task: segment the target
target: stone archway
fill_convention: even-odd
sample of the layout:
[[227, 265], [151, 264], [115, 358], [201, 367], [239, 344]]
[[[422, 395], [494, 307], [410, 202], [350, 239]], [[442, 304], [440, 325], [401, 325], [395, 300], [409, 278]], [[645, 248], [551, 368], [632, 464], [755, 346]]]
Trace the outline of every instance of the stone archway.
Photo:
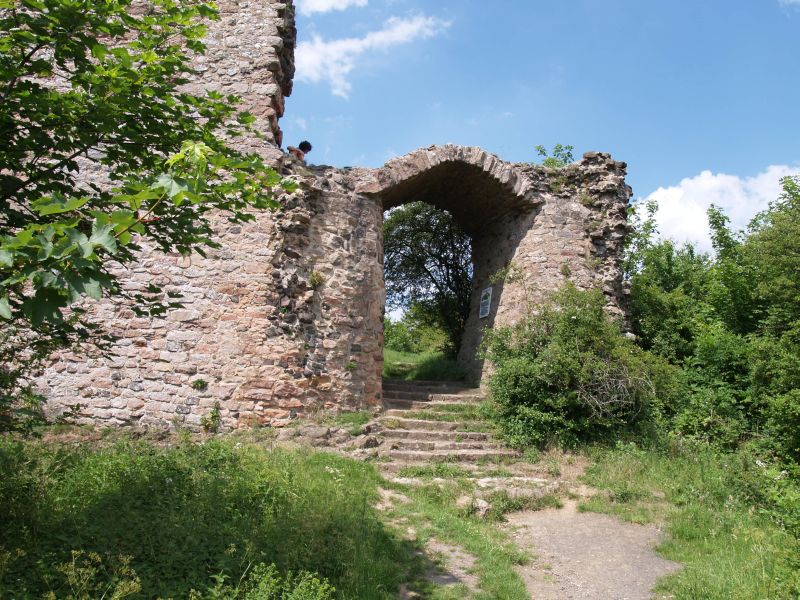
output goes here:
[[[502, 301], [505, 283], [501, 281], [491, 283], [492, 276], [512, 260], [527, 225], [520, 225], [520, 219], [525, 215], [534, 216], [544, 200], [530, 181], [518, 168], [481, 149], [448, 145], [428, 147], [391, 161], [383, 167], [360, 178], [355, 191], [377, 199], [384, 211], [413, 201], [421, 201], [450, 213], [459, 225], [473, 240], [473, 259], [474, 271], [470, 315], [465, 325], [464, 340], [458, 358], [474, 381], [480, 380], [482, 368], [477, 352], [484, 327], [493, 327]], [[491, 286], [491, 301], [484, 304], [484, 314], [480, 312], [481, 296]]]

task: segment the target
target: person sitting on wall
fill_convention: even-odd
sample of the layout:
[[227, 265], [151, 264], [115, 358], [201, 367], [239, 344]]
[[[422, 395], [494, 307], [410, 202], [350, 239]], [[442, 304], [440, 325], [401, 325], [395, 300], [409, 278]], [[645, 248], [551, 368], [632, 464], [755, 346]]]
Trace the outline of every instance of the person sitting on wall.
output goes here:
[[305, 162], [305, 155], [312, 150], [312, 146], [309, 142], [304, 140], [300, 143], [298, 147], [290, 146], [287, 147], [287, 151], [294, 157], [303, 162]]

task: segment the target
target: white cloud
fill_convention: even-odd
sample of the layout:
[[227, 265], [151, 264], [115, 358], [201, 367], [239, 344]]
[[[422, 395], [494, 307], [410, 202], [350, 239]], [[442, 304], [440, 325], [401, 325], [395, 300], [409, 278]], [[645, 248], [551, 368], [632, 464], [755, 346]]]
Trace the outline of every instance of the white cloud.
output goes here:
[[800, 0], [779, 0], [780, 4], [784, 6], [793, 6], [800, 7]]
[[307, 16], [316, 13], [324, 13], [336, 10], [345, 10], [352, 6], [359, 7], [363, 7], [368, 4], [368, 0], [298, 0], [297, 4], [300, 13]]
[[723, 174], [715, 174], [707, 170], [694, 177], [683, 179], [679, 185], [660, 188], [648, 196], [638, 206], [641, 215], [644, 211], [645, 200], [656, 200], [659, 206], [656, 219], [661, 236], [675, 240], [680, 243], [687, 241], [692, 242], [703, 251], [711, 251], [710, 233], [706, 212], [711, 204], [721, 207], [731, 220], [733, 230], [744, 229], [755, 215], [768, 207], [769, 202], [776, 200], [781, 192], [780, 180], [785, 176], [800, 174], [800, 168], [783, 165], [769, 166], [765, 171], [754, 176], [745, 178]]
[[298, 128], [304, 131], [307, 130], [307, 121], [305, 118], [301, 117], [294, 117], [294, 122]]
[[423, 39], [433, 37], [449, 27], [450, 23], [436, 18], [421, 15], [406, 19], [390, 18], [381, 30], [371, 32], [360, 38], [349, 38], [327, 41], [317, 35], [310, 41], [304, 41], [298, 44], [296, 54], [297, 78], [302, 81], [317, 83], [325, 81], [330, 83], [332, 94], [347, 98], [352, 87], [348, 77], [356, 66], [358, 59], [367, 52], [385, 50], [393, 46], [410, 42], [416, 39]]

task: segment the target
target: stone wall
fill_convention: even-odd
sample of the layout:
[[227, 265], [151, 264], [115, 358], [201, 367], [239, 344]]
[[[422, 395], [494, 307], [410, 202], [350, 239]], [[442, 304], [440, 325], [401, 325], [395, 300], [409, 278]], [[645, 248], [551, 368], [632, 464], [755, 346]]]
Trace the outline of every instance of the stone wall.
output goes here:
[[[216, 224], [221, 247], [206, 258], [169, 256], [144, 247], [140, 261], [120, 278], [134, 291], [151, 283], [181, 295], [184, 306], [161, 318], [137, 318], [127, 307], [105, 301], [93, 307], [93, 317], [118, 339], [111, 356], [59, 355], [37, 382], [54, 414], [77, 403], [81, 420], [111, 425], [198, 426], [217, 406], [224, 428], [264, 424], [279, 425], [316, 410], [380, 406], [384, 303], [382, 228], [384, 209], [421, 199], [451, 212], [473, 239], [475, 272], [472, 309], [460, 358], [478, 379], [485, 368], [475, 357], [484, 327], [514, 323], [530, 305], [569, 279], [581, 288], [603, 287], [611, 311], [622, 313], [620, 254], [630, 188], [624, 182], [625, 166], [605, 154], [591, 153], [562, 170], [505, 162], [481, 149], [452, 146], [430, 147], [393, 160], [381, 169], [339, 169], [305, 166], [281, 152], [278, 121], [291, 88], [295, 34], [292, 3], [261, 0], [231, 0], [219, 3], [223, 17], [209, 32], [209, 51], [191, 88], [210, 87], [240, 94], [257, 117], [264, 138], [246, 142], [300, 187], [292, 194], [281, 194], [279, 210], [258, 214], [254, 222], [235, 226], [222, 219]], [[494, 284], [492, 309], [485, 319], [478, 316], [480, 294], [494, 274], [511, 263], [525, 276]]]
[[291, 94], [294, 74], [294, 51], [297, 37], [294, 19], [294, 7], [291, 0], [217, 0], [220, 20], [211, 22], [205, 42], [207, 47], [206, 53], [195, 61], [194, 67], [197, 73], [186, 87], [189, 92], [199, 94], [206, 90], [215, 90], [225, 94], [234, 94], [242, 98], [243, 104], [256, 118], [255, 129], [263, 134], [263, 139], [251, 138], [242, 140], [244, 150], [257, 152], [274, 161], [281, 157], [277, 149], [282, 143], [282, 134], [278, 122], [285, 109], [285, 98]]

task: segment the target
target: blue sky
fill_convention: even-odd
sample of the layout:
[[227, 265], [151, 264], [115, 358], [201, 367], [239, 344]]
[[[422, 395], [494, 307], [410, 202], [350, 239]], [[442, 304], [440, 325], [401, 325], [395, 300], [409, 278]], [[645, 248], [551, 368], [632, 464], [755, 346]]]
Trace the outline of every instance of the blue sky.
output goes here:
[[510, 161], [535, 160], [535, 145], [574, 144], [576, 157], [588, 150], [605, 150], [629, 164], [629, 181], [637, 198], [656, 197], [660, 203], [659, 219], [663, 234], [708, 245], [703, 214], [711, 200], [727, 209], [740, 227], [777, 195], [780, 176], [800, 171], [800, 0], [550, 0], [298, 0], [298, 74], [281, 123], [288, 144], [308, 138], [316, 147], [308, 160], [316, 164], [379, 166], [392, 157], [432, 144], [478, 145]]

